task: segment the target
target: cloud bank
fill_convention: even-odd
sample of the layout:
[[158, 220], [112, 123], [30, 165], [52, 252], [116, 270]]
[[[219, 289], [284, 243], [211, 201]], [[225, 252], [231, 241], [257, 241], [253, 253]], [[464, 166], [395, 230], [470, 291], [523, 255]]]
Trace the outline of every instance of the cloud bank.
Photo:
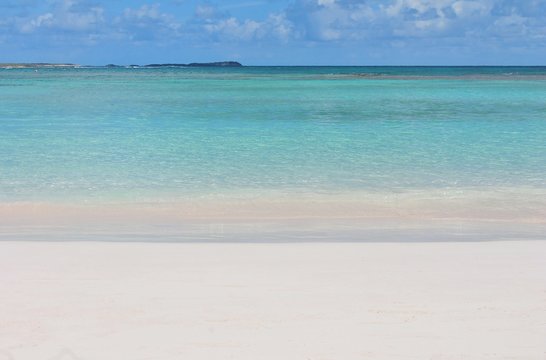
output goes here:
[[69, 57], [80, 62], [108, 62], [133, 56], [135, 61], [174, 61], [173, 57], [196, 60], [208, 57], [230, 56], [259, 64], [264, 63], [400, 64], [457, 63], [512, 63], [523, 64], [540, 63], [546, 53], [546, 2], [542, 0], [302, 0], [284, 1], [225, 1], [221, 3], [175, 0], [160, 3], [127, 1], [111, 2], [96, 0], [51, 0], [47, 1], [21, 0], [8, 0], [0, 3], [0, 61], [17, 60], [21, 57]]

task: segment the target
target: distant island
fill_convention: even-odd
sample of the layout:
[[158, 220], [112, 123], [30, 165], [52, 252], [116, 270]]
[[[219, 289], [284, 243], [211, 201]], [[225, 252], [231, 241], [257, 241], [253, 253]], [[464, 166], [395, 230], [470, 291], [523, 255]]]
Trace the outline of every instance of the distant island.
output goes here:
[[[138, 68], [142, 67], [146, 68], [169, 67], [243, 67], [241, 63], [234, 61], [224, 61], [220, 62], [194, 63], [183, 64], [181, 63], [165, 63], [142, 65], [128, 65], [130, 66], [111, 64], [105, 65], [106, 68], [120, 68], [125, 67]], [[82, 67], [82, 65], [67, 63], [0, 63], [0, 68], [7, 69], [43, 68], [73, 68]]]
[[21, 69], [28, 68], [73, 68], [78, 67], [81, 65], [66, 63], [12, 63], [0, 63], [0, 68], [8, 69], [13, 68]]

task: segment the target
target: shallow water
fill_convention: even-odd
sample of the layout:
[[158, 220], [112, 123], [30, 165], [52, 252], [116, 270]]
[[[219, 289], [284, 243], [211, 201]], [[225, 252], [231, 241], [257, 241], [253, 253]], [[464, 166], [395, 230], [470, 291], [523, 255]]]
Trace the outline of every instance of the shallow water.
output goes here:
[[[450, 67], [245, 67], [241, 68], [205, 68], [119, 69], [101, 68], [0, 70], [0, 201], [3, 207], [16, 203], [111, 204], [175, 203], [231, 200], [233, 206], [283, 197], [314, 207], [313, 197], [333, 199], [339, 203], [351, 198], [373, 209], [375, 203], [370, 198], [388, 199], [401, 214], [427, 212], [428, 207], [457, 208], [457, 215], [476, 207], [476, 201], [453, 202], [455, 198], [477, 199], [476, 194], [487, 194], [484, 211], [503, 209], [503, 218], [527, 212], [534, 222], [545, 214], [546, 194], [546, 67]], [[419, 194], [417, 201], [403, 202], [409, 194]], [[444, 193], [443, 203], [426, 202], [437, 198]]]
[[[221, 194], [231, 192], [281, 190], [287, 192], [320, 193], [359, 190], [393, 190], [465, 187], [546, 187], [546, 81], [535, 80], [537, 68], [498, 69], [494, 68], [471, 68], [464, 74], [460, 68], [407, 68], [405, 73], [387, 68], [265, 68], [226, 69], [104, 69], [0, 70], [0, 187], [1, 201], [67, 200], [74, 201], [130, 201], [169, 199], [195, 194]], [[413, 79], [330, 78], [334, 75], [368, 73], [373, 71], [420, 78]], [[526, 74], [533, 80], [512, 79], [507, 73]], [[460, 75], [482, 75], [479, 80], [461, 80]], [[436, 79], [437, 74], [454, 79]]]

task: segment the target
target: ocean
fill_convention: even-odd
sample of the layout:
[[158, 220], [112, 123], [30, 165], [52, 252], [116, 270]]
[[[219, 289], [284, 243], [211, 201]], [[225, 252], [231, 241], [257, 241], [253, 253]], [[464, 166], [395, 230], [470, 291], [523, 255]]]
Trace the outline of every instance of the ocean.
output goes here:
[[0, 224], [13, 236], [14, 217], [20, 225], [25, 218], [45, 217], [28, 209], [80, 208], [164, 209], [160, 216], [176, 213], [176, 218], [223, 219], [235, 214], [242, 218], [279, 219], [350, 218], [369, 219], [472, 219], [523, 224], [521, 229], [538, 226], [533, 234], [541, 234], [546, 217], [546, 67], [252, 67], [230, 68], [121, 68], [85, 67], [70, 69], [0, 69], [0, 207], [4, 215], [23, 209]]

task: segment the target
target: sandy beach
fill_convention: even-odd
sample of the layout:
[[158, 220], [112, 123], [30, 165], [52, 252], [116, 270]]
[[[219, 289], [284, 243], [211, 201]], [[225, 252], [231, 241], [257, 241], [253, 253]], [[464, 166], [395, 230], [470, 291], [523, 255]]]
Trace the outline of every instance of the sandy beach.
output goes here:
[[546, 0], [274, 0], [185, 1], [0, 0], [0, 360], [546, 360]]
[[143, 359], [508, 359], [543, 360], [546, 356], [546, 261], [546, 241], [401, 243], [339, 243], [237, 244], [68, 242], [9, 242], [0, 242], [0, 359], [16, 360], [31, 359]]

